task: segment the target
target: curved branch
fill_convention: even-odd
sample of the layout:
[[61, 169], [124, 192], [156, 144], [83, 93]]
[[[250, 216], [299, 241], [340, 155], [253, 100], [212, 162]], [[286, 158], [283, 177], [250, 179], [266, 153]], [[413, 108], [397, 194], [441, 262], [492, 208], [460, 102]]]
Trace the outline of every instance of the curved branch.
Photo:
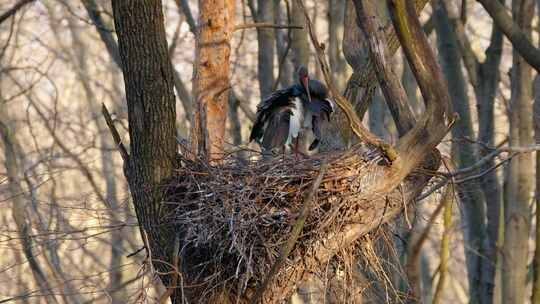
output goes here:
[[399, 154], [403, 157], [402, 166], [413, 167], [403, 171], [408, 173], [417, 166], [420, 162], [442, 139], [445, 135], [452, 119], [450, 98], [445, 80], [440, 67], [433, 53], [416, 14], [413, 2], [401, 0], [388, 0], [393, 23], [405, 54], [410, 64], [411, 69], [415, 76], [426, 104], [426, 111], [415, 127], [401, 139], [398, 145]]
[[513, 46], [520, 54], [535, 70], [540, 71], [540, 50], [534, 46], [527, 36], [514, 21], [511, 16], [507, 12], [505, 6], [501, 4], [498, 0], [477, 0], [485, 9], [492, 18], [494, 22], [511, 42]]
[[370, 58], [377, 76], [380, 86], [397, 127], [399, 135], [402, 136], [407, 132], [413, 128], [416, 122], [412, 109], [409, 105], [407, 96], [396, 73], [391, 64], [388, 64], [391, 55], [387, 47], [386, 38], [383, 28], [377, 21], [375, 9], [372, 1], [354, 1], [355, 3], [357, 16], [356, 20], [362, 30], [365, 40], [369, 47]]
[[27, 4], [31, 3], [32, 2], [36, 0], [22, 0], [14, 5], [14, 6], [0, 16], [0, 24], [6, 20], [10, 17], [17, 13], [17, 11]]

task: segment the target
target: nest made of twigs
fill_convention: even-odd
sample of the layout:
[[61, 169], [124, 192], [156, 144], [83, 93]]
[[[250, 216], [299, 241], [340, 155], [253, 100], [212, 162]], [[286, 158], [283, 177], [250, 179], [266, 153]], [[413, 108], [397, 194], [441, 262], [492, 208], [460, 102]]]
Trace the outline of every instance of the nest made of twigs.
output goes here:
[[166, 221], [174, 223], [181, 236], [182, 271], [189, 274], [189, 284], [199, 286], [202, 293], [210, 294], [221, 286], [234, 289], [236, 294], [242, 294], [247, 288], [259, 285], [279, 256], [280, 249], [287, 241], [304, 199], [319, 171], [322, 160], [328, 163], [328, 167], [306, 220], [302, 233], [289, 257], [289, 261], [299, 261], [312, 244], [325, 235], [337, 231], [344, 225], [353, 221], [352, 217], [363, 204], [355, 199], [363, 190], [362, 186], [382, 171], [376, 167], [381, 167], [382, 158], [375, 152], [357, 148], [344, 152], [321, 153], [308, 158], [291, 155], [278, 156], [269, 160], [238, 161], [232, 156], [217, 162], [210, 163], [206, 161], [183, 158], [167, 202], [175, 208]]

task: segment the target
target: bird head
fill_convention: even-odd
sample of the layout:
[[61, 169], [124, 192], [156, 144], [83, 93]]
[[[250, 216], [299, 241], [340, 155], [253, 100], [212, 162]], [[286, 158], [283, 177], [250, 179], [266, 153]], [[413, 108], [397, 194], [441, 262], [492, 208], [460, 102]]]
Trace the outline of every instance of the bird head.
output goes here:
[[309, 79], [308, 70], [305, 66], [301, 65], [302, 66], [299, 66], [297, 70], [298, 78], [300, 83], [304, 88], [306, 92], [308, 97], [308, 101], [311, 102], [311, 96], [309, 88]]

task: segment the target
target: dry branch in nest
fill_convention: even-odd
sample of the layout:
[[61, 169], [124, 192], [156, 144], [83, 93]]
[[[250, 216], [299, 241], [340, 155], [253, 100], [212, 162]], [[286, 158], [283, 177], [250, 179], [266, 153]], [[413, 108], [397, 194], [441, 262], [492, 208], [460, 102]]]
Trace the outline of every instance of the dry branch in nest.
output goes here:
[[[232, 157], [225, 158], [220, 164], [180, 157], [182, 165], [178, 169], [176, 178], [169, 186], [167, 203], [172, 211], [164, 220], [168, 223], [173, 223], [181, 236], [181, 266], [186, 285], [182, 288], [198, 293], [198, 302], [208, 301], [224, 290], [245, 302], [264, 280], [279, 257], [282, 248], [289, 240], [292, 228], [304, 203], [304, 198], [319, 173], [321, 162], [327, 162], [328, 166], [319, 188], [314, 193], [316, 199], [312, 201], [301, 234], [263, 299], [270, 299], [284, 298], [292, 292], [290, 288], [303, 279], [305, 270], [320, 278], [327, 276], [329, 268], [338, 268], [345, 264], [351, 265], [354, 247], [343, 241], [343, 247], [330, 248], [336, 241], [325, 243], [329, 236], [338, 235], [347, 225], [358, 224], [365, 226], [365, 234], [402, 210], [403, 205], [424, 187], [429, 177], [423, 174], [413, 174], [403, 182], [401, 187], [388, 195], [378, 196], [371, 191], [373, 182], [381, 179], [388, 169], [382, 156], [376, 150], [368, 151], [358, 147], [344, 152], [322, 153], [307, 159], [297, 160], [295, 156], [287, 155], [273, 159], [239, 163]], [[436, 169], [439, 164], [437, 160], [429, 164], [429, 170]]]

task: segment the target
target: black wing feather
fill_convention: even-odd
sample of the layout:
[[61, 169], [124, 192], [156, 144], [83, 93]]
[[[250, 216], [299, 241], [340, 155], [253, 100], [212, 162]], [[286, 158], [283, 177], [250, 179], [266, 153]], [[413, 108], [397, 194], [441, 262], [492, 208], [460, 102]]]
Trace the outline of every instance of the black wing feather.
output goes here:
[[262, 101], [257, 107], [256, 119], [251, 131], [250, 137], [250, 141], [256, 140], [254, 141], [260, 142], [264, 135], [265, 131], [265, 127], [270, 117], [269, 117], [273, 112], [282, 107], [286, 107], [291, 105], [291, 98], [293, 95], [293, 87], [288, 88], [279, 90], [273, 93]]
[[304, 105], [309, 108], [310, 111], [316, 116], [321, 116], [325, 117], [328, 121], [330, 120], [330, 116], [333, 111], [333, 109], [332, 105], [329, 100], [324, 99], [322, 100], [317, 98], [313, 98], [311, 102], [304, 102]]
[[263, 138], [261, 146], [266, 150], [270, 150], [274, 148], [283, 146], [286, 142], [289, 135], [290, 122], [290, 118], [292, 114], [291, 110], [287, 108], [282, 108], [282, 109], [272, 112], [269, 118], [268, 124], [264, 132]]

